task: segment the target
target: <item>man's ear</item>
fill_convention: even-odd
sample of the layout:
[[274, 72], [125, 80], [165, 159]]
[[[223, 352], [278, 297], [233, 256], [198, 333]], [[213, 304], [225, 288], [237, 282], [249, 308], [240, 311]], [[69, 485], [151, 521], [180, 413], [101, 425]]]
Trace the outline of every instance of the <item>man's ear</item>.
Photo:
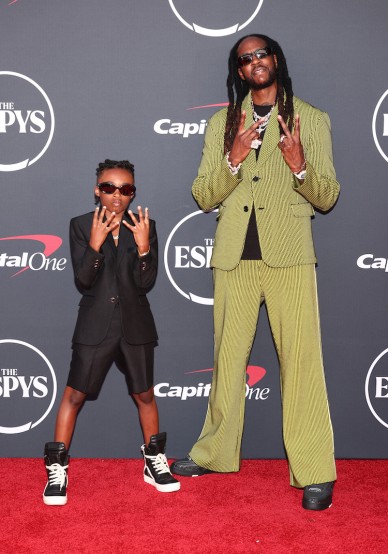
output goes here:
[[95, 188], [94, 192], [95, 196], [100, 197], [100, 190], [98, 186], [95, 186]]
[[245, 80], [244, 74], [243, 73], [239, 67], [238, 69], [238, 73], [241, 79], [244, 80]]

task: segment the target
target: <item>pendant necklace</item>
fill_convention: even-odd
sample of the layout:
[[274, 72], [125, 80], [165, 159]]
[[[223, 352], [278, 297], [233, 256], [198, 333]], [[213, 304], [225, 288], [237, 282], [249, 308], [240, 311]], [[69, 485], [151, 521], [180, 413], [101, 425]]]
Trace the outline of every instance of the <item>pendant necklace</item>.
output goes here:
[[268, 125], [270, 117], [276, 104], [273, 104], [270, 110], [266, 115], [262, 117], [255, 112], [252, 96], [251, 97], [251, 105], [253, 116], [255, 123], [262, 120], [256, 130], [258, 134], [258, 138], [254, 139], [251, 144], [251, 148], [257, 149], [262, 143], [262, 139], [260, 138], [261, 134], [265, 131]]

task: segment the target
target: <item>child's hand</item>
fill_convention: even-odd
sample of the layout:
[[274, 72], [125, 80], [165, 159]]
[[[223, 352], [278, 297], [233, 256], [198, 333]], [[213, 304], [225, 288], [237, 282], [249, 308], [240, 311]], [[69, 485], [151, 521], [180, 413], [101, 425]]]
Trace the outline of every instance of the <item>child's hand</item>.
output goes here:
[[101, 210], [97, 207], [94, 213], [89, 244], [91, 248], [98, 252], [105, 240], [109, 233], [119, 226], [119, 222], [112, 223], [115, 216], [115, 211], [104, 221], [103, 220], [105, 216], [106, 211], [106, 207], [104, 205]]
[[141, 206], [137, 206], [139, 219], [138, 221], [131, 210], [128, 210], [128, 213], [134, 225], [130, 225], [124, 220], [122, 220], [123, 224], [133, 233], [135, 242], [136, 243], [139, 255], [143, 255], [149, 252], [150, 247], [149, 240], [149, 211], [147, 207], [145, 209], [145, 216], [143, 213]]

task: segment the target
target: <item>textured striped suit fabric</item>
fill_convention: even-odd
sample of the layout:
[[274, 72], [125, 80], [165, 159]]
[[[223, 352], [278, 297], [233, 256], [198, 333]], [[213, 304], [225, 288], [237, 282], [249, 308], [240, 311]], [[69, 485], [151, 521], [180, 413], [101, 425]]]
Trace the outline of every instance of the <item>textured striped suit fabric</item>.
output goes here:
[[[314, 214], [313, 206], [325, 212], [334, 205], [339, 193], [339, 186], [336, 180], [332, 160], [330, 122], [327, 115], [299, 99], [295, 99], [295, 112], [300, 114], [301, 138], [307, 162], [307, 177], [301, 185], [284, 161], [278, 147], [279, 131], [276, 106], [270, 118], [258, 160], [253, 149], [249, 154], [236, 177], [232, 175], [227, 165], [223, 150], [223, 141], [226, 116], [226, 109], [220, 110], [210, 119], [205, 137], [203, 154], [197, 177], [193, 184], [192, 193], [202, 210], [219, 209], [218, 222], [211, 265], [228, 271], [237, 266], [241, 258], [251, 210], [254, 202], [263, 260], [272, 267], [283, 267], [316, 262], [311, 230], [311, 218]], [[252, 125], [253, 119], [248, 96], [242, 107], [247, 113], [246, 126]]]
[[[315, 255], [311, 231], [311, 217], [315, 207], [325, 211], [333, 206], [338, 196], [339, 188], [332, 163], [329, 116], [295, 98], [295, 112], [301, 115], [301, 138], [307, 161], [307, 175], [302, 185], [298, 182], [284, 162], [277, 146], [279, 138], [276, 107], [271, 117], [257, 162], [254, 151], [249, 154], [237, 176], [233, 176], [227, 166], [223, 152], [223, 134], [226, 111], [222, 110], [211, 119], [206, 133], [204, 150], [198, 176], [193, 185], [193, 194], [202, 209], [208, 210], [219, 206], [220, 210], [212, 261], [214, 272], [214, 299], [215, 355], [212, 387], [205, 423], [200, 437], [190, 453], [197, 464], [220, 472], [238, 471], [244, 418], [246, 369], [255, 332], [261, 302], [266, 301], [271, 328], [280, 362], [284, 442], [288, 458], [292, 485], [302, 487], [309, 484], [335, 480], [334, 445], [323, 368], [315, 274]], [[254, 204], [263, 260], [240, 260], [251, 210]], [[250, 101], [248, 97], [242, 106], [247, 112], [247, 125], [252, 123]]]
[[[271, 268], [262, 261], [243, 260], [234, 271], [215, 270], [215, 301], [214, 314], [215, 336], [215, 356], [214, 375], [206, 420], [201, 436], [189, 454], [199, 465], [223, 472], [238, 471], [240, 462], [240, 452], [244, 418], [246, 373], [246, 368], [256, 327], [261, 300], [265, 300], [280, 364], [283, 413], [283, 432], [285, 448], [288, 456], [292, 485], [298, 486], [335, 480], [333, 436], [328, 407], [321, 352], [319, 321], [315, 282], [315, 267], [311, 264], [286, 268]], [[258, 429], [269, 422], [257, 421]]]

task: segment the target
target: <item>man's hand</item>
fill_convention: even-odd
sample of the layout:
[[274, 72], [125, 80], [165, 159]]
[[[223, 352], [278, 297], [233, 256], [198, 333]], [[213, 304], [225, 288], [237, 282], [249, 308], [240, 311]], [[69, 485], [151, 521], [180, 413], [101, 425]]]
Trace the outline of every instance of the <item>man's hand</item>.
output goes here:
[[285, 162], [293, 173], [302, 171], [305, 161], [303, 147], [300, 141], [300, 118], [298, 114], [295, 117], [295, 123], [294, 132], [291, 133], [284, 121], [282, 116], [278, 115], [278, 119], [283, 131], [283, 133], [278, 144], [278, 146], [282, 153]]
[[97, 206], [94, 213], [89, 244], [91, 248], [98, 252], [105, 241], [107, 236], [111, 232], [119, 226], [119, 222], [113, 222], [115, 216], [115, 212], [112, 212], [110, 216], [103, 222], [107, 208], [103, 206], [100, 211]]
[[136, 243], [139, 255], [144, 254], [148, 252], [150, 247], [149, 240], [149, 211], [147, 207], [145, 209], [145, 216], [143, 213], [141, 206], [137, 206], [139, 219], [138, 221], [131, 210], [128, 210], [128, 213], [134, 225], [129, 224], [123, 220], [122, 223], [133, 233], [135, 242]]
[[246, 129], [244, 128], [246, 119], [246, 112], [242, 110], [239, 126], [235, 137], [233, 143], [229, 156], [229, 160], [232, 166], [236, 167], [245, 160], [251, 150], [251, 144], [253, 140], [258, 138], [258, 134], [256, 131], [261, 121], [261, 119]]

